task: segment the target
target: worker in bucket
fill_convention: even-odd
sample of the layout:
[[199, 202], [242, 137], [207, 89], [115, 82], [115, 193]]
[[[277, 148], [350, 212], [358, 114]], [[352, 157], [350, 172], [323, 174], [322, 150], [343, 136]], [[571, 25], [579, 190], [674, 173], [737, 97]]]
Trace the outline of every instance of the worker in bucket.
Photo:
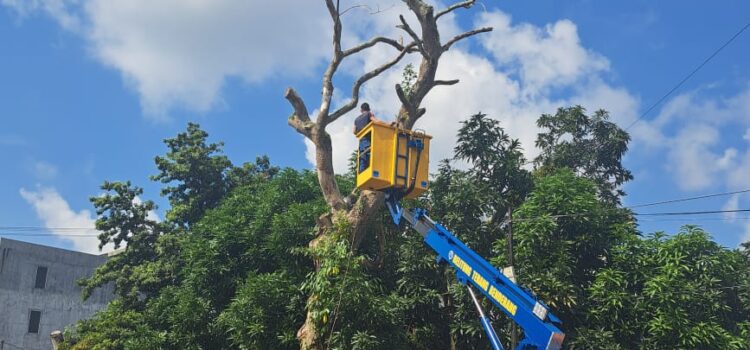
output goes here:
[[[355, 119], [354, 124], [353, 131], [355, 135], [364, 128], [371, 122], [382, 122], [372, 113], [368, 103], [361, 103], [360, 110], [361, 114]], [[368, 134], [360, 139], [359, 148], [359, 168], [358, 172], [361, 172], [369, 166], [369, 162], [371, 139], [371, 135]]]

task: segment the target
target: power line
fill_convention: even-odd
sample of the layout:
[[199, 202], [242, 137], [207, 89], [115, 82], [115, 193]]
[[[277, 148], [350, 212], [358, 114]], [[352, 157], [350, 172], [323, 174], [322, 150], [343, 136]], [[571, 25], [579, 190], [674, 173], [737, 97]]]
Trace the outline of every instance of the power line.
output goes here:
[[[99, 231], [97, 229], [89, 227], [51, 227], [29, 226], [0, 226], [0, 230], [5, 231], [0, 234], [0, 236], [17, 236], [30, 237], [41, 236], [88, 237], [98, 237], [99, 233], [94, 233], [86, 234], [81, 232]], [[732, 195], [750, 192], [750, 189], [735, 191], [709, 194], [692, 197], [681, 198], [641, 204], [619, 208], [615, 208], [611, 210], [630, 209], [667, 204], [696, 200], [722, 196]], [[630, 213], [636, 216], [680, 216], [750, 212], [750, 209], [741, 209], [737, 210], [727, 210], [705, 211], [683, 212], [645, 213]], [[563, 214], [546, 216], [549, 218], [555, 218], [579, 216], [584, 216], [593, 212], [581, 212], [579, 213]], [[745, 220], [750, 219], [750, 217], [745, 218], [709, 218], [700, 220]], [[534, 218], [518, 218], [513, 221], [529, 221], [543, 218], [545, 217], [538, 217]], [[659, 220], [644, 220], [647, 222], [653, 222]], [[49, 233], [49, 231], [56, 231], [59, 233]], [[660, 221], [668, 221], [663, 219]]]
[[750, 22], [745, 25], [728, 40], [721, 46], [717, 49], [709, 56], [705, 60], [664, 95], [658, 100], [653, 104], [625, 129], [627, 131], [645, 117], [649, 113], [679, 88], [696, 73], [702, 68], [710, 61], [720, 52], [732, 42], [740, 35], [750, 26]]
[[635, 208], [651, 206], [681, 202], [701, 199], [715, 197], [731, 195], [750, 192], [750, 188], [749, 189], [731, 192], [718, 193], [686, 198], [667, 200], [656, 202], [636, 205], [625, 207], [631, 209]]
[[633, 215], [640, 216], [676, 216], [697, 215], [714, 214], [729, 213], [750, 212], [750, 209], [738, 209], [734, 210], [725, 210], [703, 211], [674, 212], [650, 213], [633, 213]]
[[52, 236], [73, 237], [98, 237], [98, 234], [80, 234], [58, 233], [15, 233], [1, 232], [0, 236], [26, 237], [45, 237]]
[[45, 230], [66, 230], [87, 231], [96, 230], [96, 228], [86, 227], [51, 227], [29, 226], [0, 226], [0, 230], [26, 231]]
[[[717, 214], [738, 213], [750, 212], [750, 209], [736, 209], [734, 210], [714, 210], [694, 211], [672, 212], [639, 213], [633, 212], [628, 214], [635, 216], [687, 216]], [[0, 236], [36, 237], [52, 236], [71, 237], [98, 237], [98, 234], [72, 233], [46, 233], [24, 232], [0, 232]], [[578, 217], [593, 214], [596, 212], [590, 211], [576, 213], [552, 215], [527, 218], [519, 218], [513, 219], [513, 222], [530, 221], [545, 219], [554, 219], [568, 217]], [[611, 209], [604, 209], [604, 211], [618, 211], [630, 208], [613, 208]], [[741, 218], [728, 218], [725, 220], [745, 220], [750, 219], [750, 217], [745, 217]], [[709, 218], [704, 220], [715, 220], [720, 218]], [[46, 228], [37, 227], [41, 230], [46, 230]]]
[[[720, 214], [731, 213], [750, 212], [750, 209], [738, 209], [734, 210], [717, 210], [697, 211], [675, 212], [640, 213], [631, 212], [630, 215], [637, 216], [684, 216], [697, 215]], [[515, 222], [540, 220], [545, 219], [554, 219], [570, 217], [579, 217], [597, 213], [593, 211], [585, 211], [587, 212], [541, 216], [537, 217], [513, 219]], [[604, 209], [605, 212], [609, 211], [614, 212], [629, 208], [613, 208], [611, 209]]]
[[680, 218], [679, 219], [673, 218], [666, 218], [644, 219], [639, 219], [638, 222], [687, 222], [691, 221], [696, 222], [722, 221], [727, 221], [731, 222], [736, 221], [745, 221], [750, 220], [750, 217], [719, 217], [707, 218]]

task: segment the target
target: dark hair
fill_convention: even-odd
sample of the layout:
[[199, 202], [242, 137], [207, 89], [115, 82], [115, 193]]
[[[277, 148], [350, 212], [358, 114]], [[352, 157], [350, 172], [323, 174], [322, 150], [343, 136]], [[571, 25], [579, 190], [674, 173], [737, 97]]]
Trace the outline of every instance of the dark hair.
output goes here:
[[370, 111], [370, 107], [368, 103], [362, 103], [361, 105], [361, 109], [365, 111]]

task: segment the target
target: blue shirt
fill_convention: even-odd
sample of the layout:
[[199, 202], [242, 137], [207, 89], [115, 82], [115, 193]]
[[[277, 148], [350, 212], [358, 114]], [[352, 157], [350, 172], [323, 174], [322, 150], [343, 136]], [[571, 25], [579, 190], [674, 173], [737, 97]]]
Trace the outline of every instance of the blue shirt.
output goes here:
[[354, 123], [355, 127], [355, 133], [357, 133], [360, 131], [369, 124], [373, 115], [371, 112], [367, 111], [361, 114], [356, 118]]

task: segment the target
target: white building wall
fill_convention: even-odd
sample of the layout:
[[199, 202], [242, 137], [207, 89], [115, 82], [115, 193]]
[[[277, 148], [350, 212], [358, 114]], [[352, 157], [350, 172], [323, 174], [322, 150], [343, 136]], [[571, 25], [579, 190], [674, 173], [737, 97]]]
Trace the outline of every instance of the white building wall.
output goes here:
[[[106, 261], [106, 257], [71, 251], [2, 238], [0, 242], [0, 341], [5, 340], [5, 349], [14, 349], [13, 345], [29, 350], [44, 350], [51, 349], [50, 333], [55, 330], [63, 330], [77, 321], [89, 317], [95, 312], [104, 308], [113, 297], [111, 288], [98, 288], [86, 302], [82, 301], [81, 288], [75, 283], [79, 279], [90, 276], [95, 269]], [[32, 309], [41, 311], [39, 332], [35, 334], [28, 332], [30, 313]], [[48, 268], [45, 289], [35, 288], [37, 266], [44, 266]]]

